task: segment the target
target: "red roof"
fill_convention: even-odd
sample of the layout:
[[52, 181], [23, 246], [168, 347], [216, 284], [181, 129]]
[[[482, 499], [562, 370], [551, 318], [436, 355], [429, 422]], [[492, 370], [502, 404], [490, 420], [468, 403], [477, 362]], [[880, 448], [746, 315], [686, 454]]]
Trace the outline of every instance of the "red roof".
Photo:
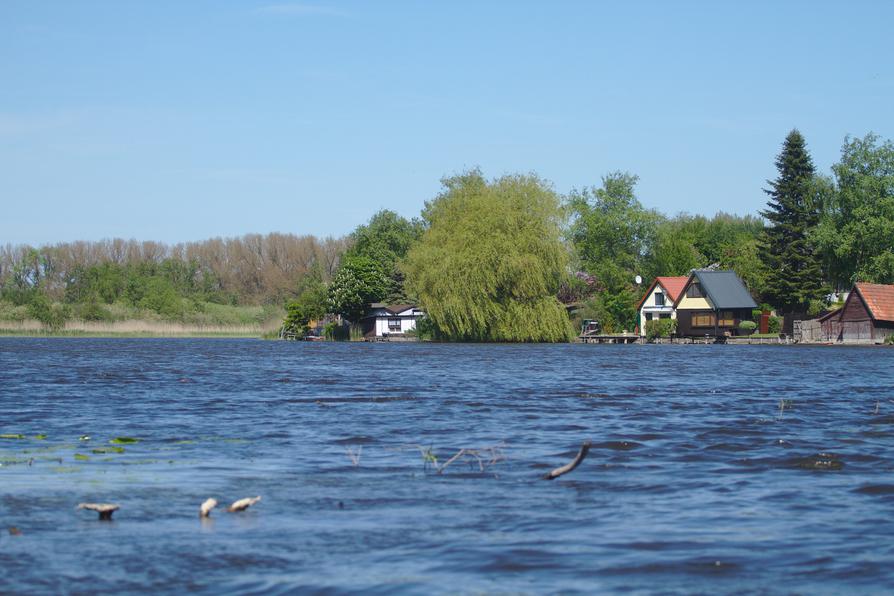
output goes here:
[[860, 282], [854, 285], [866, 304], [874, 320], [881, 321], [887, 321], [894, 322], [894, 285], [875, 284]]
[[667, 294], [671, 301], [676, 302], [677, 298], [684, 288], [689, 278], [688, 276], [679, 276], [675, 277], [658, 277], [657, 279], [661, 285], [665, 288]]
[[689, 278], [688, 276], [678, 276], [674, 277], [666, 276], [660, 276], [655, 279], [637, 305], [637, 310], [640, 309], [647, 298], [652, 292], [657, 284], [661, 285], [665, 291], [670, 303], [674, 303], [684, 288]]

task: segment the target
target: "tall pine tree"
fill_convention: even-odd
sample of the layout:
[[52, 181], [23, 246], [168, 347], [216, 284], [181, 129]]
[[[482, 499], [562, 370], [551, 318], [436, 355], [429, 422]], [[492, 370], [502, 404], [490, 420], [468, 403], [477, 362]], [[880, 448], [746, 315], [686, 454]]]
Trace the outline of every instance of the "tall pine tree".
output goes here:
[[768, 181], [770, 188], [764, 190], [770, 197], [767, 209], [760, 213], [770, 223], [765, 229], [760, 248], [760, 254], [767, 271], [765, 299], [778, 308], [782, 312], [808, 312], [810, 300], [821, 300], [826, 292], [819, 256], [810, 240], [810, 233], [819, 221], [819, 206], [815, 198], [815, 169], [801, 133], [795, 129], [789, 133], [775, 162], [779, 173], [775, 181]]

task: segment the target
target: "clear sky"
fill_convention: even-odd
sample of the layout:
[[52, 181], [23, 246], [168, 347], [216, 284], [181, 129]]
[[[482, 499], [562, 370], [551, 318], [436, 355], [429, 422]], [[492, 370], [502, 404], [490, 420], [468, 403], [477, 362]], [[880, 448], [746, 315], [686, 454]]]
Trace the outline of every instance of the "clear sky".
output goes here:
[[894, 137], [894, 2], [442, 2], [136, 1], [0, 0], [0, 242], [40, 244], [66, 240], [122, 237], [172, 242], [273, 231], [342, 236], [382, 207], [413, 217], [440, 189], [440, 177], [478, 165], [488, 177], [532, 171], [553, 182], [559, 192], [600, 183], [601, 176], [615, 169], [639, 174], [638, 195], [643, 204], [666, 213], [756, 213], [766, 203], [765, 180], [775, 175], [773, 160], [790, 128], [802, 130], [819, 171], [828, 173], [846, 134]]

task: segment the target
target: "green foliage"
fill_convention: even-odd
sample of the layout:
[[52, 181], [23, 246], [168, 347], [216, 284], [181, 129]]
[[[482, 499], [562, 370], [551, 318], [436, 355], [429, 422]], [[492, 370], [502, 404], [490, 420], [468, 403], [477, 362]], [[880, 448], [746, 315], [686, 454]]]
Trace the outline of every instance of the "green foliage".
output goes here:
[[771, 316], [768, 320], [768, 332], [772, 334], [778, 334], [781, 330], [782, 318], [775, 316]]
[[304, 304], [298, 301], [292, 301], [286, 305], [286, 316], [283, 322], [283, 332], [290, 333], [302, 337], [307, 336], [310, 330], [308, 324], [311, 319], [311, 315], [306, 310]]
[[355, 323], [360, 320], [366, 311], [370, 303], [378, 302], [385, 299], [393, 289], [392, 281], [381, 264], [367, 256], [352, 256], [344, 259], [328, 290], [328, 310], [341, 315]]
[[560, 238], [562, 212], [557, 194], [536, 176], [514, 175], [487, 182], [478, 170], [442, 180], [444, 191], [426, 206], [423, 214], [429, 228], [410, 251], [403, 265], [409, 290], [416, 295], [440, 336], [450, 340], [495, 341], [568, 341], [573, 334], [568, 315], [555, 296], [565, 276], [568, 256]]
[[43, 294], [37, 293], [28, 306], [28, 313], [30, 317], [37, 320], [46, 328], [50, 330], [55, 331], [62, 329], [71, 315], [71, 311], [67, 305], [54, 304]]
[[3, 300], [0, 303], [0, 321], [14, 321], [21, 322], [29, 317], [27, 305], [15, 305], [14, 303]]
[[283, 331], [303, 336], [308, 334], [310, 330], [309, 325], [310, 321], [322, 319], [327, 312], [328, 300], [328, 288], [322, 281], [321, 276], [315, 272], [310, 275], [305, 276], [301, 281], [296, 299], [288, 303], [286, 307], [286, 316], [283, 323]]
[[416, 320], [416, 324], [414, 334], [419, 340], [430, 340], [439, 339], [438, 331], [432, 320], [429, 317], [425, 316]]
[[644, 330], [647, 341], [653, 341], [657, 338], [665, 338], [669, 337], [676, 332], [677, 322], [675, 319], [653, 319], [645, 323]]
[[750, 335], [756, 330], [758, 325], [753, 321], [744, 320], [740, 322], [739, 326], [739, 330], [745, 335]]
[[855, 281], [866, 281], [878, 283], [894, 283], [894, 145], [890, 140], [880, 144], [878, 136], [870, 133], [861, 139], [847, 137], [842, 148], [840, 161], [832, 167], [838, 189], [828, 189], [824, 194], [824, 218], [816, 234], [816, 240], [822, 250], [829, 277], [839, 289], [849, 288]]
[[377, 263], [382, 271], [390, 280], [390, 288], [387, 296], [382, 298], [390, 303], [399, 303], [408, 301], [404, 289], [404, 277], [397, 264], [406, 256], [411, 247], [419, 238], [423, 231], [423, 223], [418, 220], [410, 221], [389, 210], [382, 210], [375, 214], [366, 225], [359, 226], [352, 234], [353, 245], [345, 254], [345, 258], [366, 257]]
[[887, 345], [894, 345], [894, 335], [888, 335], [885, 339], [884, 344]]
[[811, 317], [815, 317], [819, 315], [826, 310], [827, 306], [828, 306], [825, 300], [811, 300], [808, 306], [807, 314]]
[[802, 135], [796, 130], [792, 130], [786, 138], [781, 152], [776, 161], [778, 176], [766, 191], [770, 198], [767, 209], [762, 213], [770, 225], [766, 228], [760, 247], [761, 259], [766, 268], [766, 282], [764, 295], [787, 312], [795, 310], [806, 311], [811, 300], [820, 299], [828, 292], [823, 280], [820, 258], [812, 240], [813, 231], [818, 226], [821, 204], [814, 167]]
[[[638, 177], [627, 173], [614, 172], [602, 178], [602, 188], [586, 188], [581, 191], [572, 191], [568, 199], [568, 207], [572, 216], [569, 236], [583, 268], [594, 276], [601, 291], [591, 301], [590, 308], [599, 313], [597, 317], [607, 331], [618, 327], [632, 329], [636, 315], [634, 310], [637, 290], [633, 284], [636, 275], [646, 272], [647, 255], [655, 243], [661, 216], [654, 211], [644, 209], [633, 192]], [[674, 254], [668, 256], [670, 262], [659, 266], [676, 268], [687, 266], [692, 255], [679, 247], [674, 247]], [[668, 236], [666, 244], [672, 243]]]
[[324, 337], [331, 341], [346, 341], [350, 339], [350, 327], [346, 325], [340, 325], [334, 321], [327, 324], [324, 329]]
[[72, 308], [73, 317], [81, 320], [98, 322], [101, 321], [110, 321], [114, 320], [113, 316], [109, 310], [95, 301], [86, 302], [75, 304]]

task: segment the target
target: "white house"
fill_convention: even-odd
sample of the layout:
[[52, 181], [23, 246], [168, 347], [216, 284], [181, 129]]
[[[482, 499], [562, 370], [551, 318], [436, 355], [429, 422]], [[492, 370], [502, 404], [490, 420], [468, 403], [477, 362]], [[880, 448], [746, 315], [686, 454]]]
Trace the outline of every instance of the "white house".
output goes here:
[[638, 314], [640, 335], [645, 337], [645, 326], [647, 322], [656, 319], [676, 319], [674, 304], [689, 279], [687, 275], [680, 277], [657, 277], [649, 287], [637, 306]]
[[383, 303], [372, 303], [366, 317], [360, 320], [365, 337], [377, 337], [402, 336], [408, 332], [415, 329], [417, 320], [425, 313], [414, 305], [407, 304], [399, 305], [387, 305]]

